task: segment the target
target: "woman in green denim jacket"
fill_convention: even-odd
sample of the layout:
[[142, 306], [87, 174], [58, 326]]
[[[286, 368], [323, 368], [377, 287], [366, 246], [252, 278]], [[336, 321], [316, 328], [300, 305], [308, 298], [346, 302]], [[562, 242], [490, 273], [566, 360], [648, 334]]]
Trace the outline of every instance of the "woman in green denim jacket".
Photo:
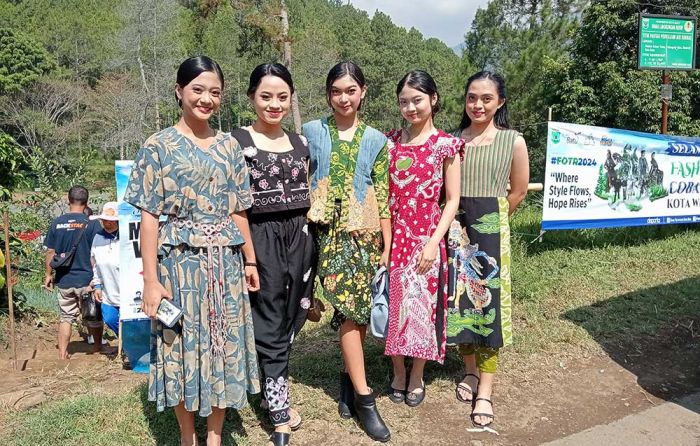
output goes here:
[[388, 209], [388, 140], [383, 134], [360, 121], [357, 114], [366, 91], [366, 84], [361, 70], [353, 62], [343, 62], [330, 69], [326, 84], [328, 101], [333, 110], [333, 116], [304, 124], [303, 132], [308, 141], [310, 150], [311, 206], [308, 216], [313, 223], [318, 252], [318, 275], [324, 296], [336, 309], [331, 325], [340, 331], [341, 348], [346, 371], [341, 374], [341, 394], [339, 409], [340, 417], [349, 418], [356, 412], [361, 424], [372, 439], [379, 441], [389, 441], [390, 433], [377, 411], [371, 389], [367, 386], [364, 363], [363, 343], [371, 307], [370, 283], [379, 265], [387, 265], [391, 242], [390, 215]]

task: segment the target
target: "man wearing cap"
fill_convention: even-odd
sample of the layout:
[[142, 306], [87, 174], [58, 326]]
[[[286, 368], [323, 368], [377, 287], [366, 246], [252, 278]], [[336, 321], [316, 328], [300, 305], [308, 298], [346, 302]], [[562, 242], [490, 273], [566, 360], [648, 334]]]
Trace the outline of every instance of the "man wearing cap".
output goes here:
[[96, 300], [101, 303], [102, 314], [104, 322], [115, 334], [119, 335], [119, 310], [120, 306], [119, 291], [119, 240], [118, 207], [117, 202], [109, 202], [104, 205], [100, 215], [89, 217], [101, 221], [102, 228], [94, 237], [91, 250], [91, 260], [93, 268], [92, 286], [94, 287]]
[[[60, 316], [58, 339], [59, 359], [68, 359], [68, 346], [71, 335], [71, 325], [78, 317], [80, 297], [91, 290], [90, 284], [93, 274], [90, 258], [90, 252], [94, 236], [101, 229], [97, 221], [90, 221], [85, 213], [89, 195], [87, 189], [81, 186], [72, 186], [68, 193], [69, 211], [55, 219], [50, 226], [44, 242], [46, 249], [44, 287], [50, 291], [56, 286], [59, 293], [58, 299]], [[94, 340], [94, 352], [101, 351], [103, 325], [101, 321], [84, 322]], [[64, 259], [55, 269], [51, 265], [58, 260]]]

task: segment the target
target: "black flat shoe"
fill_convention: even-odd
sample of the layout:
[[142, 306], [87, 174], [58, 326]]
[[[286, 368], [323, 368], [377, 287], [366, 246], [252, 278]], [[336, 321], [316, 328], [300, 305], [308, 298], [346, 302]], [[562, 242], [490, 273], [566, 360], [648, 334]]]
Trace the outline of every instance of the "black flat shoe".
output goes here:
[[270, 441], [272, 442], [273, 446], [289, 446], [290, 434], [286, 432], [277, 432], [277, 431], [272, 433], [270, 437]]
[[341, 372], [340, 379], [340, 396], [338, 404], [338, 412], [341, 418], [346, 419], [351, 419], [354, 415], [355, 411], [353, 406], [355, 396], [353, 384], [348, 373], [344, 372]]
[[422, 403], [425, 398], [426, 392], [425, 384], [423, 383], [421, 387], [422, 391], [421, 393], [407, 392], [405, 400], [406, 404], [410, 407], [416, 407]]
[[390, 432], [377, 410], [375, 397], [371, 394], [367, 395], [355, 395], [354, 405], [360, 425], [372, 440], [382, 442], [386, 442], [390, 440]]
[[389, 385], [386, 391], [389, 399], [393, 402], [398, 404], [404, 402], [406, 397], [408, 382], [408, 377], [407, 375], [405, 384], [404, 389], [397, 389], [393, 387], [391, 383]]
[[398, 389], [394, 388], [390, 385], [387, 389], [386, 393], [387, 393], [389, 400], [393, 402], [394, 403], [403, 403], [406, 397], [406, 390]]

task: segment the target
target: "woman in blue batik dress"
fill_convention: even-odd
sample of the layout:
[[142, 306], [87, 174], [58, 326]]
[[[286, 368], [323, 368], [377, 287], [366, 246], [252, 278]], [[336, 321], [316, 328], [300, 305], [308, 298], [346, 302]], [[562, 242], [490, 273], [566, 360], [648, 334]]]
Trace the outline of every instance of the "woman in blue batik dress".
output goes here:
[[[150, 375], [148, 398], [157, 403], [157, 411], [174, 406], [183, 445], [197, 445], [194, 421], [194, 411], [207, 418], [208, 445], [219, 445], [226, 408], [240, 409], [247, 405], [247, 393], [259, 393], [259, 379], [252, 318], [248, 292], [258, 290], [258, 278], [246, 212], [252, 203], [247, 166], [239, 145], [230, 135], [210, 128], [207, 121], [219, 109], [224, 81], [219, 65], [204, 55], [184, 61], [178, 69], [176, 95], [182, 114], [178, 123], [151, 136], [137, 155], [124, 199], [141, 210], [140, 240], [143, 263], [144, 290], [142, 307], [145, 314], [154, 318], [162, 298], [170, 299], [184, 310], [184, 316], [170, 329], [155, 319], [152, 326]], [[159, 216], [167, 219], [159, 229]]]

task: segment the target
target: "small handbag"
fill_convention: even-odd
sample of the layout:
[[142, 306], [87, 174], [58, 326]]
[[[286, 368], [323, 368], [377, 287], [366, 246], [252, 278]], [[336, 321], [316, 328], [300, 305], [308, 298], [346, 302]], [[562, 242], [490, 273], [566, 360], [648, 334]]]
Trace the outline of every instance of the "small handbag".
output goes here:
[[73, 243], [71, 247], [67, 252], [59, 253], [55, 253], [49, 264], [50, 267], [55, 270], [62, 267], [69, 267], [71, 264], [78, 245], [81, 240], [84, 233], [87, 227], [88, 223], [85, 224], [74, 237]]
[[389, 280], [387, 268], [382, 265], [377, 271], [371, 283], [372, 299], [372, 305], [370, 319], [370, 332], [376, 338], [381, 340], [386, 339], [388, 329], [389, 309], [388, 303], [389, 301]]
[[80, 307], [81, 317], [83, 321], [93, 322], [94, 321], [101, 321], [102, 317], [101, 306], [99, 302], [97, 302], [94, 296], [94, 292], [90, 291], [88, 292], [84, 292], [80, 297]]
[[307, 320], [314, 322], [319, 322], [321, 319], [323, 311], [325, 311], [325, 306], [322, 301], [312, 296], [311, 299], [311, 305], [309, 309], [307, 315]]

